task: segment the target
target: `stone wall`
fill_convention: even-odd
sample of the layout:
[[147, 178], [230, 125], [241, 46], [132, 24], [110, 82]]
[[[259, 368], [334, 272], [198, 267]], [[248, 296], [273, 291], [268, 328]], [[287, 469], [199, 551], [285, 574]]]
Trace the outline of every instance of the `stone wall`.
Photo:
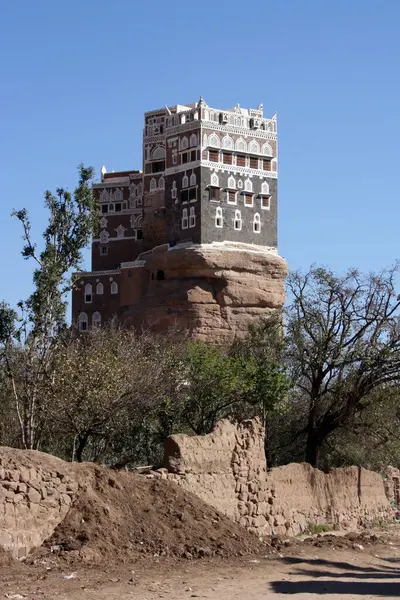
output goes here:
[[31, 549], [40, 546], [44, 540], [52, 534], [56, 526], [62, 521], [69, 509], [73, 496], [77, 489], [77, 484], [70, 475], [68, 469], [68, 464], [54, 457], [34, 451], [29, 452], [6, 448], [1, 448], [0, 455], [0, 547], [11, 552], [15, 557], [20, 558], [26, 556]]
[[178, 435], [172, 436], [166, 441], [165, 448], [164, 468], [156, 472], [152, 476], [170, 479], [195, 494], [259, 536], [275, 534], [284, 535], [296, 535], [307, 530], [311, 524], [322, 524], [344, 529], [354, 529], [360, 526], [365, 526], [377, 519], [393, 518], [382, 477], [377, 473], [356, 467], [337, 469], [324, 473], [306, 464], [291, 464], [267, 471], [263, 447], [264, 433], [259, 421], [247, 421], [236, 427], [227, 421], [221, 421], [211, 434], [201, 437]]

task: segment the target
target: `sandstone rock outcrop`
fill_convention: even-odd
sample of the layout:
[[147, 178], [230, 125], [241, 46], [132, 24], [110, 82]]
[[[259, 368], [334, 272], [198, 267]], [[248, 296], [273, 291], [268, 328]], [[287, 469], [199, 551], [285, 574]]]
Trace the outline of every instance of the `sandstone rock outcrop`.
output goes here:
[[247, 330], [249, 322], [256, 320], [283, 306], [285, 297], [284, 282], [287, 272], [287, 264], [281, 257], [262, 247], [227, 243], [199, 246], [180, 246], [174, 247], [162, 246], [140, 256], [138, 263], [150, 274], [148, 287], [143, 290], [143, 278], [134, 272], [142, 289], [141, 297], [138, 302], [127, 307], [123, 317], [126, 323], [139, 327], [144, 326], [163, 331], [174, 328], [191, 332], [193, 337], [206, 341], [221, 343], [232, 340], [236, 335], [243, 335]]

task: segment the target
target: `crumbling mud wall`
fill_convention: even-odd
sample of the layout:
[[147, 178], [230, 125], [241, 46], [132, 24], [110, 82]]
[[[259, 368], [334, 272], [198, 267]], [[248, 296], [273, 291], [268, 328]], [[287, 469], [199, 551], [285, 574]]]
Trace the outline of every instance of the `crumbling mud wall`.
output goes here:
[[69, 509], [73, 496], [79, 484], [70, 476], [68, 463], [51, 456], [38, 452], [32, 451], [28, 452], [7, 448], [0, 448], [0, 547], [11, 552], [16, 558], [24, 558], [32, 548], [39, 547], [45, 539], [51, 535], [57, 525], [63, 520]]
[[263, 447], [264, 431], [256, 419], [236, 426], [227, 421], [221, 421], [212, 433], [201, 437], [181, 435], [172, 436], [165, 442], [165, 466], [152, 476], [170, 479], [195, 494], [259, 536], [275, 534], [284, 535], [296, 535], [306, 530], [312, 524], [325, 524], [344, 529], [354, 529], [359, 526], [366, 526], [376, 520], [393, 518], [393, 511], [386, 496], [384, 483], [380, 474], [356, 467], [334, 469], [326, 474], [306, 464], [291, 464], [267, 471]]

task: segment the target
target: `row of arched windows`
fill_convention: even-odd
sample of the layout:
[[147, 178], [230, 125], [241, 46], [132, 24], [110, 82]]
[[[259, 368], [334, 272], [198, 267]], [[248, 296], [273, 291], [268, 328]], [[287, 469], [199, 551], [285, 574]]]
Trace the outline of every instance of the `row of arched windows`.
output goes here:
[[244, 139], [240, 138], [235, 141], [228, 135], [225, 135], [221, 140], [217, 134], [213, 133], [207, 137], [206, 133], [203, 138], [203, 146], [206, 147], [220, 148], [230, 150], [235, 150], [252, 154], [260, 154], [264, 156], [272, 158], [273, 156], [273, 151], [271, 146], [269, 143], [265, 143], [261, 146], [255, 139], [247, 143]]
[[[78, 325], [79, 331], [83, 332], [88, 331], [89, 325], [89, 321], [87, 313], [83, 312], [82, 311], [79, 315], [78, 320]], [[101, 314], [97, 311], [92, 314], [92, 325], [93, 327], [97, 327], [101, 326]]]
[[185, 136], [180, 139], [180, 150], [185, 150], [189, 148], [190, 147], [196, 147], [198, 144], [198, 139], [197, 134], [193, 133], [190, 137], [190, 140], [189, 138]]
[[196, 219], [195, 208], [191, 207], [189, 212], [188, 214], [188, 209], [183, 209], [182, 214], [182, 229], [185, 229], [195, 227], [196, 223]]
[[[85, 303], [91, 303], [93, 298], [93, 289], [92, 284], [85, 284], [84, 293]], [[98, 295], [103, 295], [104, 291], [104, 286], [102, 282], [98, 282], [96, 285], [95, 292]], [[110, 291], [112, 295], [118, 294], [118, 283], [112, 280], [110, 288]]]
[[[241, 212], [240, 210], [235, 210], [234, 218], [233, 221], [234, 225], [234, 229], [241, 232], [243, 223]], [[224, 222], [223, 213], [221, 207], [217, 207], [215, 215], [215, 226], [218, 228], [223, 228]], [[253, 229], [254, 233], [261, 233], [261, 217], [259, 213], [255, 213], [253, 217]]]
[[[182, 188], [190, 187], [189, 186], [189, 179], [186, 173], [185, 174], [182, 179]], [[190, 176], [190, 186], [195, 186], [196, 184], [196, 175], [197, 174], [193, 173]]]
[[156, 178], [152, 178], [150, 181], [150, 185], [149, 187], [150, 191], [154, 191], [158, 189], [162, 190], [165, 189], [165, 181], [164, 177], [161, 176], [158, 180]]
[[[228, 177], [228, 188], [233, 190], [237, 188], [242, 189], [248, 192], [253, 192], [253, 183], [250, 179], [246, 179], [243, 184], [243, 182], [240, 178], [237, 183], [233, 176]], [[210, 182], [212, 187], [219, 187], [219, 177], [216, 173], [212, 173]], [[261, 185], [261, 194], [265, 195], [269, 195], [270, 191], [269, 190], [269, 185], [267, 181], [263, 181]]]

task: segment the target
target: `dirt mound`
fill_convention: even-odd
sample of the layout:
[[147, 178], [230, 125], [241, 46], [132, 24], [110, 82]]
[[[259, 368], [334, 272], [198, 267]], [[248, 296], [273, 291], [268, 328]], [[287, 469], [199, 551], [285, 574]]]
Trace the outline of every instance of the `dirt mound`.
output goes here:
[[105, 560], [132, 561], [144, 555], [186, 558], [209, 557], [217, 556], [228, 557], [265, 552], [267, 546], [243, 528], [215, 510], [196, 496], [165, 480], [156, 480], [125, 472], [111, 472], [105, 468], [89, 465], [80, 465], [79, 470], [80, 489], [67, 515], [44, 546], [49, 551], [69, 560], [84, 560], [90, 562], [101, 562]]

